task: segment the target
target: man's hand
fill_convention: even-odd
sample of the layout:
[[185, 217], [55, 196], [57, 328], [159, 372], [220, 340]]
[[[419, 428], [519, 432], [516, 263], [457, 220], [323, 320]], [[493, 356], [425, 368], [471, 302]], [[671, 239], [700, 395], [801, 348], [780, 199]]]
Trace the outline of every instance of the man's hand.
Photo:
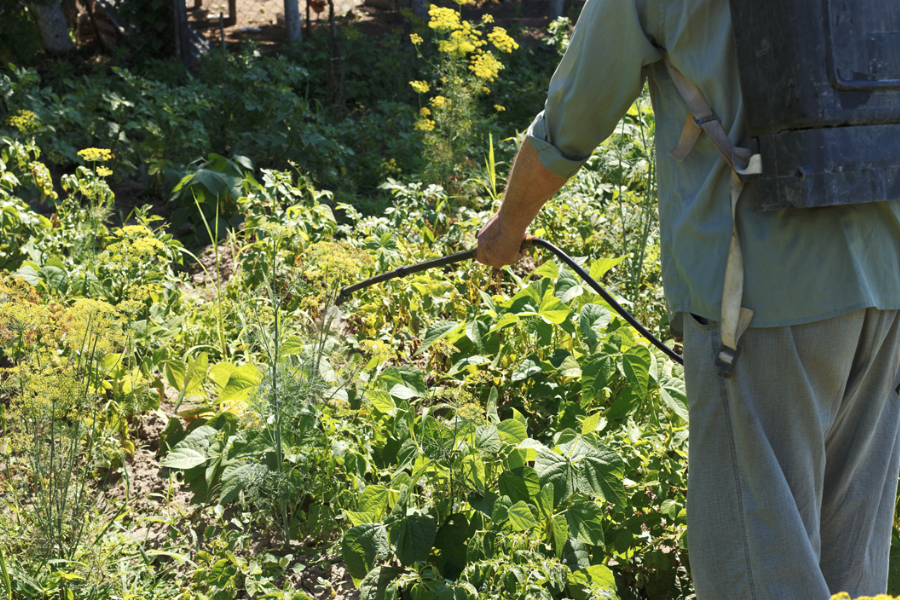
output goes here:
[[544, 168], [537, 153], [529, 142], [525, 141], [520, 147], [511, 169], [503, 201], [499, 211], [490, 218], [478, 235], [477, 260], [483, 264], [497, 268], [513, 264], [526, 254], [520, 247], [526, 238], [527, 229], [544, 203], [556, 193], [565, 183], [566, 179], [558, 176]]
[[501, 214], [498, 212], [492, 216], [478, 234], [477, 257], [478, 262], [498, 269], [504, 266], [513, 264], [525, 256], [526, 252], [521, 247], [522, 243], [527, 237], [524, 231], [517, 231], [504, 224]]

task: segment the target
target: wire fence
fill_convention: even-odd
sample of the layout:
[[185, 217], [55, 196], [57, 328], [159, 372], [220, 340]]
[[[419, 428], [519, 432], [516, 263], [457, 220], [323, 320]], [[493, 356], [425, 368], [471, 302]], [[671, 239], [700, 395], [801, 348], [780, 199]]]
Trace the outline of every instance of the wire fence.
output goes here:
[[[236, 32], [250, 32], [259, 31], [269, 27], [284, 27], [285, 0], [186, 0], [186, 7], [189, 20], [201, 30], [212, 30], [214, 38], [216, 29], [223, 30], [226, 37]], [[329, 9], [327, 0], [292, 0], [298, 3], [302, 18], [312, 20], [327, 19]], [[334, 0], [336, 16], [344, 15], [362, 2], [362, 0]]]

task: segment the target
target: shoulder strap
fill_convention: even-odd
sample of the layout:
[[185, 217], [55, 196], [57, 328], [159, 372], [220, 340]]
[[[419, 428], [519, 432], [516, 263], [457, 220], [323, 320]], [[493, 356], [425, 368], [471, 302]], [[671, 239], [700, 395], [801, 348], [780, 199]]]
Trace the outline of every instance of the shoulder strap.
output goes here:
[[751, 322], [753, 311], [742, 306], [744, 275], [743, 257], [736, 224], [736, 207], [744, 186], [742, 176], [762, 173], [760, 155], [754, 155], [747, 149], [734, 146], [716, 115], [697, 86], [687, 78], [674, 66], [666, 52], [662, 58], [671, 79], [691, 112], [687, 117], [678, 145], [669, 154], [680, 163], [688, 156], [701, 135], [706, 132], [732, 170], [731, 191], [731, 210], [733, 225], [723, 288], [721, 330], [722, 345], [716, 361], [720, 375], [727, 378], [731, 376], [740, 352], [738, 340]]

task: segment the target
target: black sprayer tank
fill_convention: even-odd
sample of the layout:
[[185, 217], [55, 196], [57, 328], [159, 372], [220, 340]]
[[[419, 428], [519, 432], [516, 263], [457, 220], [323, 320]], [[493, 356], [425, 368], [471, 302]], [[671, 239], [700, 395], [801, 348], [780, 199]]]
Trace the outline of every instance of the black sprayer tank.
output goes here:
[[824, 206], [900, 199], [900, 0], [730, 0], [744, 102], [754, 151], [761, 153], [764, 173], [748, 188], [758, 210]]

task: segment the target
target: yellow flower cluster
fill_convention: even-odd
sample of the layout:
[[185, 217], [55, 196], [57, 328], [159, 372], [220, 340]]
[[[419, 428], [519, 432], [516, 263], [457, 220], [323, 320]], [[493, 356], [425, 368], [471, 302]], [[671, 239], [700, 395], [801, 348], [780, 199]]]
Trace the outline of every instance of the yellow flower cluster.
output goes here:
[[16, 128], [23, 134], [28, 135], [34, 133], [40, 128], [40, 124], [37, 115], [31, 111], [26, 110], [22, 110], [9, 118], [9, 124]]
[[485, 24], [489, 24], [494, 22], [494, 18], [491, 14], [487, 13], [483, 15], [482, 19], [482, 23]]
[[495, 110], [498, 112], [502, 112], [506, 110], [507, 109], [503, 106], [499, 105], [494, 105]]
[[428, 117], [432, 114], [430, 109], [426, 107], [422, 107], [420, 110], [420, 116], [424, 117]]
[[423, 38], [417, 34], [411, 34], [410, 37], [411, 42], [416, 46], [421, 45], [423, 42]]
[[90, 162], [107, 161], [112, 159], [114, 157], [111, 150], [99, 148], [87, 148], [76, 153], [85, 160]]
[[424, 118], [417, 121], [415, 125], [415, 129], [420, 131], [427, 132], [433, 131], [435, 128], [435, 121], [430, 119]]
[[458, 29], [460, 26], [460, 20], [458, 12], [454, 9], [438, 7], [433, 5], [429, 9], [429, 15], [430, 19], [428, 25], [432, 29], [440, 33], [444, 33]]
[[401, 170], [395, 158], [392, 158], [388, 160], [382, 160], [382, 169], [384, 173], [390, 176], [399, 174]]
[[469, 68], [478, 78], [488, 81], [493, 81], [497, 76], [500, 70], [504, 68], [503, 64], [489, 51], [483, 51], [476, 54], [471, 61]]
[[[872, 597], [869, 596], [859, 597], [854, 600], [898, 600], [898, 597], [892, 596], [885, 594]], [[831, 600], [852, 600], [850, 594], [843, 592], [832, 596]]]
[[99, 357], [120, 349], [124, 346], [126, 339], [122, 326], [121, 318], [116, 308], [105, 302], [91, 299], [79, 298], [66, 313], [63, 318], [62, 328], [65, 333], [66, 343], [71, 350]]
[[416, 93], [422, 94], [430, 92], [430, 87], [428, 83], [424, 81], [411, 81], [410, 84]]
[[112, 170], [104, 166], [101, 166], [96, 169], [97, 176], [102, 177], [107, 177], [113, 174]]
[[430, 102], [434, 108], [440, 110], [448, 107], [451, 103], [450, 99], [440, 95], [431, 98]]
[[343, 242], [324, 241], [313, 244], [302, 257], [305, 268], [304, 275], [307, 279], [321, 282], [326, 288], [337, 283], [344, 284], [357, 280], [367, 271], [372, 262], [371, 257], [364, 251]]
[[487, 35], [489, 42], [495, 46], [500, 52], [510, 53], [519, 47], [519, 46], [515, 40], [509, 36], [504, 28], [500, 27], [495, 27], [492, 32]]

